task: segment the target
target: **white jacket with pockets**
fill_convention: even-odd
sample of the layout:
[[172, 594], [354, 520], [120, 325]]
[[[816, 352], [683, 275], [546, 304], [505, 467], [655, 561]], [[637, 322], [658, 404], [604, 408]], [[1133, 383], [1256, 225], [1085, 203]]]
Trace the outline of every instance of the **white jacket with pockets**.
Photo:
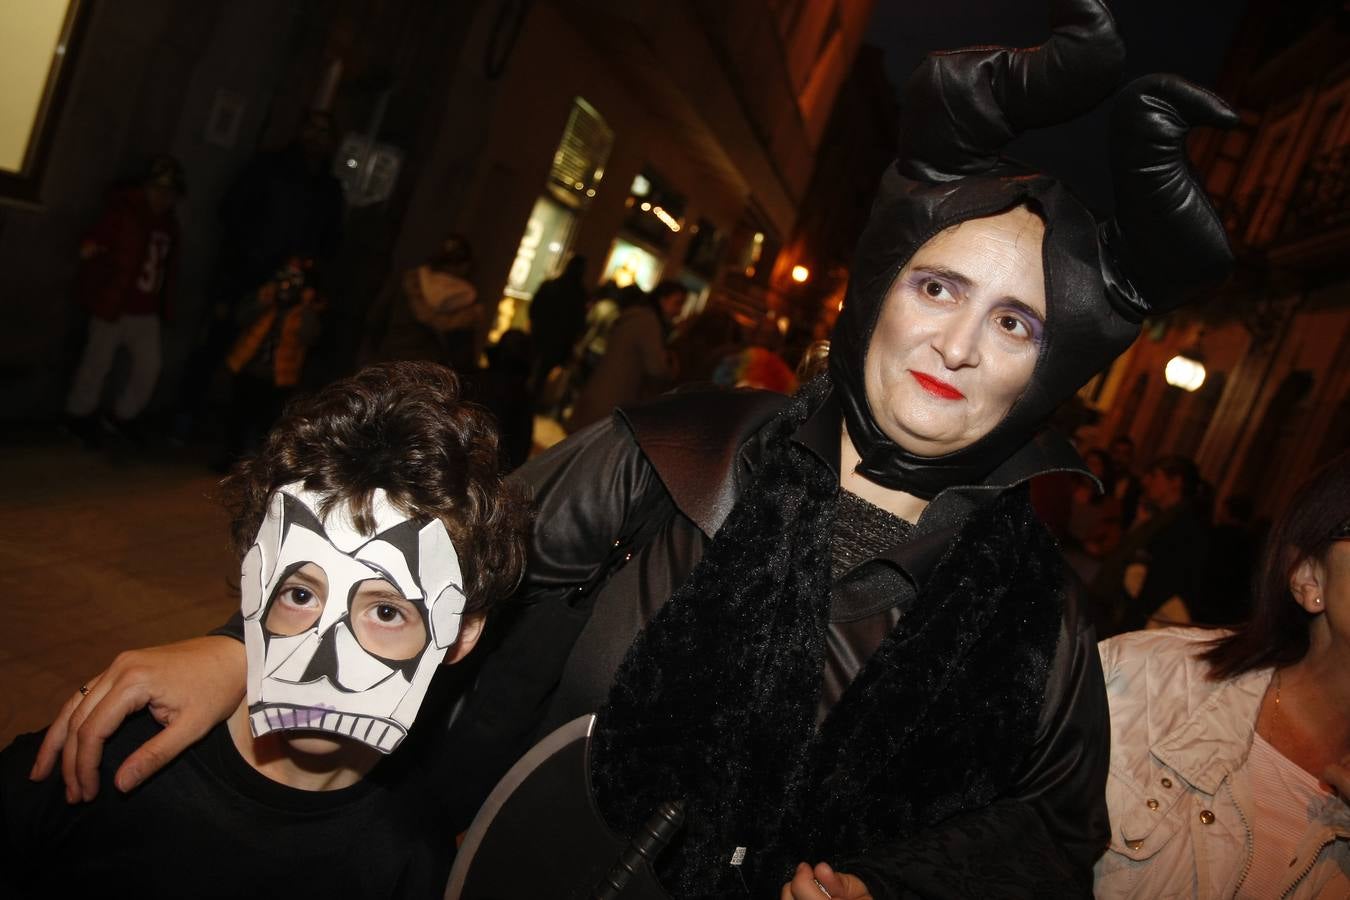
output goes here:
[[[1097, 898], [1230, 898], [1239, 896], [1251, 862], [1253, 814], [1252, 788], [1247, 763], [1258, 712], [1273, 670], [1256, 670], [1220, 683], [1206, 678], [1207, 664], [1195, 657], [1219, 632], [1197, 629], [1166, 629], [1123, 634], [1099, 644], [1110, 708], [1112, 749], [1107, 794], [1111, 823], [1110, 847], [1095, 867], [1095, 891]], [[1275, 898], [1350, 899], [1350, 808], [1345, 801], [1329, 796], [1316, 824], [1303, 839], [1288, 868], [1288, 878]]]

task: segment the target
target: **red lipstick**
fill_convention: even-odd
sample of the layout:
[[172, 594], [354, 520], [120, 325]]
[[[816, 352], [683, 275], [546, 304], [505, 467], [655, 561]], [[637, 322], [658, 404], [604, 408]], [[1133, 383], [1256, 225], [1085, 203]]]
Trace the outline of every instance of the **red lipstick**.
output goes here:
[[926, 374], [912, 370], [908, 370], [922, 388], [934, 396], [943, 399], [954, 400], [965, 399], [965, 395], [952, 385]]

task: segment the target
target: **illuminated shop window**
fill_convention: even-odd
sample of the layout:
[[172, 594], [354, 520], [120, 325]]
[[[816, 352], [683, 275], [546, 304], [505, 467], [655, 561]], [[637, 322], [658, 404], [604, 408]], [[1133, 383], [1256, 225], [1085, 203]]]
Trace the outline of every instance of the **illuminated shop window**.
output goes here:
[[554, 155], [543, 193], [535, 202], [510, 269], [488, 341], [495, 342], [508, 328], [528, 329], [528, 303], [541, 284], [558, 273], [569, 256], [579, 221], [596, 195], [614, 140], [614, 133], [597, 110], [580, 96], [573, 103], [566, 126]]
[[674, 239], [685, 227], [686, 197], [672, 187], [660, 174], [648, 168], [634, 178], [626, 204], [627, 211], [623, 224], [623, 230], [646, 244], [662, 250], [670, 247]]
[[566, 127], [554, 155], [547, 186], [551, 195], [570, 208], [584, 210], [595, 196], [614, 142], [614, 133], [599, 112], [583, 98], [577, 97], [573, 102]]
[[654, 253], [624, 239], [615, 239], [603, 271], [602, 282], [606, 283], [612, 280], [621, 288], [636, 283], [643, 291], [650, 291], [656, 286], [664, 261]]

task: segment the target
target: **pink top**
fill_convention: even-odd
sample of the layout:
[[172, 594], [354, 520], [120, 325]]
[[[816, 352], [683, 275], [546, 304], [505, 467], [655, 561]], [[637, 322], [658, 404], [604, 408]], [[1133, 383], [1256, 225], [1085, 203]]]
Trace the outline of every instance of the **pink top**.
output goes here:
[[1290, 877], [1290, 867], [1294, 866], [1297, 846], [1318, 819], [1318, 812], [1328, 794], [1320, 788], [1318, 779], [1281, 754], [1258, 733], [1254, 733], [1248, 764], [1256, 815], [1251, 823], [1253, 842], [1251, 864], [1236, 896], [1240, 900], [1265, 900], [1277, 896]]

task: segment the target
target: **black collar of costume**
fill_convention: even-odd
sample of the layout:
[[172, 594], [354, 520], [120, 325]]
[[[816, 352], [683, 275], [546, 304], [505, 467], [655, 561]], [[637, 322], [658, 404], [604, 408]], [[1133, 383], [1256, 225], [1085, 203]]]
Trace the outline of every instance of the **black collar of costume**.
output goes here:
[[[1062, 434], [1051, 428], [1042, 428], [979, 480], [948, 485], [931, 498], [919, 521], [919, 534], [926, 533], [925, 518], [952, 522], [1001, 491], [1028, 481], [1036, 476], [1059, 472], [1070, 472], [1084, 476], [1095, 483], [1099, 492], [1103, 489], [1099, 480], [1086, 466], [1078, 452]], [[824, 401], [795, 432], [793, 437], [835, 472], [840, 472], [840, 422], [843, 414], [838, 390], [832, 389]], [[819, 377], [830, 378], [827, 372]]]
[[[598, 808], [619, 833], [633, 834], [661, 802], [684, 799], [687, 823], [657, 864], [662, 883], [677, 895], [711, 897], [776, 892], [798, 859], [840, 858], [915, 832], [941, 818], [989, 803], [1006, 787], [1034, 735], [1061, 620], [1063, 570], [1052, 540], [1035, 518], [1023, 487], [1004, 491], [969, 515], [896, 629], [867, 663], [817, 733], [815, 727], [830, 604], [829, 545], [838, 479], [792, 436], [829, 392], [824, 380], [808, 384], [763, 431], [764, 449], [757, 472], [694, 570], [629, 649], [596, 724], [592, 749], [592, 774]], [[729, 864], [737, 847], [748, 850], [739, 869]]]
[[744, 487], [744, 452], [752, 437], [789, 403], [783, 395], [771, 391], [717, 388], [695, 388], [675, 391], [643, 405], [616, 410], [666, 488], [677, 508], [710, 539], [721, 526]]
[[[788, 404], [788, 399], [774, 392], [744, 389], [697, 389], [680, 390], [643, 405], [617, 410], [681, 513], [692, 521], [709, 539], [716, 534], [759, 464], [763, 450], [757, 437], [763, 427]], [[965, 515], [1000, 491], [1050, 472], [1074, 472], [1096, 481], [1068, 440], [1052, 429], [1042, 429], [978, 481], [947, 486], [934, 497], [917, 524], [916, 537], [957, 524]], [[835, 474], [839, 469], [839, 427], [842, 414], [837, 391], [831, 390], [791, 435]], [[819, 376], [828, 385], [829, 374]]]

